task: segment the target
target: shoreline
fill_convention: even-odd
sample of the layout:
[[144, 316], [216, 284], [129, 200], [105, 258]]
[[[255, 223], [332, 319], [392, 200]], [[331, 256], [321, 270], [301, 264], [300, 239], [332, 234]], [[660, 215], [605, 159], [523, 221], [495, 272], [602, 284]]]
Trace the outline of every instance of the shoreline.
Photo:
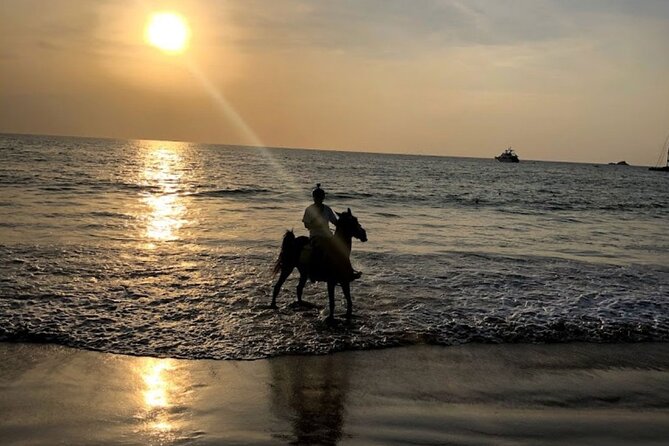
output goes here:
[[5, 445], [42, 444], [302, 444], [571, 444], [664, 444], [669, 433], [669, 343], [627, 344], [505, 344], [501, 345], [419, 346], [341, 352], [323, 356], [283, 356], [253, 361], [189, 360], [129, 356], [78, 350], [54, 345], [0, 343], [0, 437]]

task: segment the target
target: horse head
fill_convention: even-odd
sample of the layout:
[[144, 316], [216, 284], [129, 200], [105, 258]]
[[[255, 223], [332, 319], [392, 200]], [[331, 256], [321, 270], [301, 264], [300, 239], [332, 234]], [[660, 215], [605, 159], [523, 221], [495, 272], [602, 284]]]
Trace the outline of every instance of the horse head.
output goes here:
[[367, 242], [367, 237], [366, 230], [359, 224], [357, 217], [354, 216], [349, 207], [346, 212], [337, 213], [338, 218], [337, 227], [337, 231], [341, 231], [342, 234], [348, 237], [354, 237], [358, 239], [362, 242]]

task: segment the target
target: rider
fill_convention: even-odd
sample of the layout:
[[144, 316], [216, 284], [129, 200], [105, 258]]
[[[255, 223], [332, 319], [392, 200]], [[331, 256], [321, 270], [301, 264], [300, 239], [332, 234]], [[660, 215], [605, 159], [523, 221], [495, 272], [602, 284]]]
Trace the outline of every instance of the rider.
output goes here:
[[324, 257], [328, 257], [341, 268], [341, 272], [350, 276], [350, 280], [358, 279], [362, 273], [353, 270], [349, 259], [336, 244], [332, 233], [329, 227], [329, 222], [336, 226], [338, 218], [333, 210], [328, 206], [323, 203], [326, 195], [319, 182], [312, 192], [314, 203], [306, 208], [302, 221], [309, 232], [312, 249], [313, 258], [316, 260], [311, 263], [317, 266], [321, 264]]
[[315, 203], [307, 207], [302, 220], [305, 226], [309, 231], [310, 238], [312, 241], [322, 237], [331, 238], [332, 234], [329, 228], [329, 222], [336, 226], [337, 222], [337, 216], [331, 208], [323, 203], [325, 196], [325, 192], [321, 187], [319, 182], [311, 193]]

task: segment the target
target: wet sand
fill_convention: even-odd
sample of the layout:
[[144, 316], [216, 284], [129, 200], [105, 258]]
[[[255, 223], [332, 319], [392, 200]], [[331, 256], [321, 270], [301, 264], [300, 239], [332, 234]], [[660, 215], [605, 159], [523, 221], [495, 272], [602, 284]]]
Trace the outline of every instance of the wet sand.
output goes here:
[[318, 444], [607, 445], [665, 445], [669, 436], [669, 344], [470, 345], [454, 347], [421, 346], [373, 351], [357, 351], [317, 357], [284, 357], [254, 361], [177, 360], [126, 356], [76, 350], [57, 346], [1, 343], [0, 348], [0, 442], [5, 445], [161, 444]]

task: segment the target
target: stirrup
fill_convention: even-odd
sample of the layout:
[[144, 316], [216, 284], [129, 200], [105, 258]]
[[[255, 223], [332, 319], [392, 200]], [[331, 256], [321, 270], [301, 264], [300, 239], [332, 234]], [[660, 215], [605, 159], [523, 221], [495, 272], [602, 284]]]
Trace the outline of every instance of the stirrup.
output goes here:
[[353, 270], [352, 279], [353, 280], [359, 279], [362, 275], [362, 272]]

